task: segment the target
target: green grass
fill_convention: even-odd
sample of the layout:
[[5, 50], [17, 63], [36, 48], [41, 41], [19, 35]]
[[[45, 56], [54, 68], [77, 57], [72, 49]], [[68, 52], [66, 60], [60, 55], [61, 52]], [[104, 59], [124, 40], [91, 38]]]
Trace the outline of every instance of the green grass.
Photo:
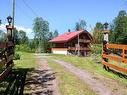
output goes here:
[[[73, 65], [81, 69], [87, 70], [88, 71], [92, 73], [97, 73], [102, 75], [106, 77], [108, 77], [114, 79], [123, 84], [126, 84], [127, 86], [127, 79], [121, 78], [118, 76], [110, 72], [105, 71], [103, 68], [102, 64], [99, 64], [94, 62], [92, 57], [83, 57], [71, 56], [57, 55], [53, 55], [52, 54], [53, 58], [60, 60], [62, 60], [68, 62]], [[99, 55], [97, 59], [100, 59], [102, 57], [100, 56], [99, 58]]]
[[53, 61], [49, 60], [48, 63], [48, 64], [52, 69], [53, 67], [53, 71], [54, 69], [56, 73], [57, 71], [56, 77], [57, 77], [59, 89], [61, 93], [61, 95], [95, 95], [95, 93], [89, 89], [87, 85], [80, 80], [74, 75], [71, 73], [67, 71], [61, 66], [57, 64], [56, 65]]
[[38, 65], [36, 64], [35, 63], [35, 59], [33, 55], [33, 53], [20, 52], [16, 52], [21, 56], [21, 59], [20, 60], [16, 60], [14, 61], [15, 67], [16, 68], [34, 68]]

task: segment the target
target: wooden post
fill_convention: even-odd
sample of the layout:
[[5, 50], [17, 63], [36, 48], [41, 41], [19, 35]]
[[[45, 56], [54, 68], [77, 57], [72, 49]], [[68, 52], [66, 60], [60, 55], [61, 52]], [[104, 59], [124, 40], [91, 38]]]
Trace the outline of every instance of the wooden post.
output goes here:
[[[109, 34], [108, 25], [110, 25], [106, 22], [105, 24], [104, 22], [104, 28], [103, 33], [104, 37], [103, 44], [102, 56], [104, 54], [108, 54], [108, 49], [106, 45], [107, 45], [109, 41], [108, 38], [108, 32]], [[105, 70], [109, 70], [109, 67], [105, 65], [103, 65], [103, 67]], [[108, 58], [104, 58], [102, 57], [104, 61], [104, 62], [108, 62]]]
[[78, 56], [80, 56], [80, 49], [79, 38], [79, 33], [78, 35]]

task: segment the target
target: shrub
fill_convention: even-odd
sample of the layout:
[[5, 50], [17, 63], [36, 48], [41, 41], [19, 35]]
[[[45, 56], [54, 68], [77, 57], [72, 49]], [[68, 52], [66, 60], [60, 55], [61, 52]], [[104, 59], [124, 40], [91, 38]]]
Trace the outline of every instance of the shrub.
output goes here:
[[15, 52], [14, 57], [13, 59], [16, 60], [20, 60], [20, 56], [21, 57], [17, 52], [16, 54]]
[[92, 47], [92, 53], [95, 54], [101, 54], [102, 50], [102, 45], [100, 44], [93, 44]]

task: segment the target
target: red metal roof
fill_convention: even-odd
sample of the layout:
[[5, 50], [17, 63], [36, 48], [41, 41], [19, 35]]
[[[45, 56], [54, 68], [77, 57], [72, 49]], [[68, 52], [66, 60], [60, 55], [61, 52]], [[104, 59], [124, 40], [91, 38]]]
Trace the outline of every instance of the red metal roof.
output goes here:
[[78, 35], [79, 34], [83, 32], [88, 32], [85, 30], [79, 30], [81, 31], [68, 32], [63, 33], [65, 34], [60, 35], [57, 37], [56, 37], [49, 41], [49, 42], [56, 43], [62, 42], [66, 42], [72, 39]]

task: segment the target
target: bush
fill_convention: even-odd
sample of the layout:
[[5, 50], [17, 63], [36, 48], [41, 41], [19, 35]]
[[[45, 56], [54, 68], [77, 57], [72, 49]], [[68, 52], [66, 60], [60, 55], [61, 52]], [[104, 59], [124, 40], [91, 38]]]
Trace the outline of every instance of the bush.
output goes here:
[[102, 45], [100, 44], [93, 44], [92, 47], [92, 53], [95, 54], [101, 54], [102, 50]]
[[18, 51], [26, 52], [35, 53], [35, 49], [29, 49], [31, 48], [27, 45], [23, 44], [21, 45], [16, 45], [16, 46], [15, 50]]
[[20, 60], [20, 56], [21, 57], [19, 54], [15, 53], [14, 56], [14, 58], [12, 59], [16, 60]]

